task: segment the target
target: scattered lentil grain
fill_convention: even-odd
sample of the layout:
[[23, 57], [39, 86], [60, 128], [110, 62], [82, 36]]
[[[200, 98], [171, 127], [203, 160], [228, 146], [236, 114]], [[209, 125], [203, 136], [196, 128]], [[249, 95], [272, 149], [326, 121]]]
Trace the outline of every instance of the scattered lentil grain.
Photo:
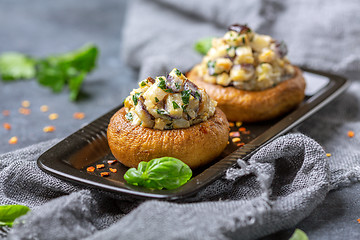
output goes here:
[[12, 136], [8, 142], [10, 144], [17, 144], [18, 140], [18, 139], [15, 135], [13, 138]]
[[3, 125], [4, 129], [9, 130], [11, 130], [11, 125], [8, 123], [3, 123]]
[[53, 113], [49, 115], [49, 119], [52, 120], [58, 119], [59, 115], [57, 113]]

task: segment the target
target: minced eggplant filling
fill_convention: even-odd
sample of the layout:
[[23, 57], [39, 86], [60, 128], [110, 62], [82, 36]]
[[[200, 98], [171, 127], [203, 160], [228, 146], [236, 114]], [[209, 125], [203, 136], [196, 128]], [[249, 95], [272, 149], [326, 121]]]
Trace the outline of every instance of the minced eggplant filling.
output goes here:
[[205, 91], [186, 78], [179, 70], [175, 68], [169, 73], [167, 77], [161, 76], [154, 79], [150, 77], [144, 80], [139, 83], [139, 88], [133, 90], [125, 100], [124, 105], [127, 112], [125, 116], [127, 120], [132, 122], [133, 125], [140, 125], [145, 127], [163, 130], [168, 129], [186, 128], [198, 123], [205, 121], [209, 118], [214, 115], [216, 105], [215, 101], [211, 100]]
[[198, 75], [202, 77], [204, 81], [225, 86], [232, 86], [239, 89], [251, 91], [263, 90], [274, 86], [285, 80], [294, 76], [295, 71], [286, 56], [287, 52], [287, 48], [284, 42], [280, 42], [266, 35], [261, 35], [254, 32], [247, 26], [235, 24], [229, 27], [229, 31], [225, 34], [223, 38], [214, 38], [212, 41], [212, 47], [204, 58], [198, 70]]

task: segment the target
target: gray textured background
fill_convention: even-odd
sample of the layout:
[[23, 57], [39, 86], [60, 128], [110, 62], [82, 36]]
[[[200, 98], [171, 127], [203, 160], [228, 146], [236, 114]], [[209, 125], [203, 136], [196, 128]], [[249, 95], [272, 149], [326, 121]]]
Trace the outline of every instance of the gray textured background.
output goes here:
[[[83, 85], [83, 92], [81, 100], [75, 103], [69, 101], [67, 88], [60, 94], [53, 94], [50, 89], [38, 85], [35, 80], [21, 81], [8, 83], [0, 82], [0, 153], [9, 151], [45, 140], [65, 137], [79, 128], [84, 124], [90, 122], [121, 103], [126, 95], [136, 84], [136, 75], [130, 68], [125, 66], [120, 60], [121, 31], [125, 13], [126, 1], [112, 0], [97, 0], [77, 1], [69, 0], [55, 1], [35, 0], [31, 1], [21, 0], [0, 0], [0, 53], [8, 51], [18, 51], [38, 57], [46, 56], [50, 54], [61, 53], [76, 49], [88, 42], [94, 42], [100, 49], [100, 56], [96, 70], [88, 77]], [[32, 113], [27, 116], [22, 115], [17, 111], [21, 106], [22, 100], [30, 100]], [[76, 120], [71, 116], [77, 111], [86, 113], [86, 118], [82, 120]], [[52, 125], [56, 126], [56, 131], [51, 133], [45, 133], [41, 130], [47, 125]], [[17, 145], [9, 145], [8, 140], [13, 136], [17, 136], [19, 140]], [[3, 122], [8, 122], [13, 126], [11, 131], [4, 130], [2, 126]], [[51, 113], [59, 113], [59, 119], [51, 121], [47, 117]], [[45, 113], [41, 112], [39, 108], [44, 104], [49, 105], [49, 112]], [[12, 114], [8, 117], [4, 117], [1, 112], [6, 109], [10, 110]]]
[[[121, 32], [125, 11], [126, 1], [106, 0], [96, 0], [78, 1], [68, 0], [56, 1], [35, 0], [31, 1], [21, 0], [0, 0], [0, 52], [11, 51], [18, 51], [37, 56], [45, 56], [52, 53], [60, 53], [77, 48], [87, 42], [92, 42], [98, 45], [101, 51], [98, 67], [87, 79], [83, 87], [84, 97], [77, 103], [69, 103], [67, 90], [60, 94], [53, 94], [49, 89], [41, 87], [34, 81], [25, 81], [10, 83], [0, 83], [0, 110], [9, 109], [12, 114], [8, 117], [3, 117], [0, 113], [0, 124], [7, 122], [11, 123], [13, 127], [12, 131], [7, 131], [0, 127], [0, 154], [9, 151], [45, 140], [57, 137], [64, 137], [76, 130], [84, 124], [91, 121], [120, 103], [130, 90], [136, 85], [137, 73], [126, 67], [119, 57], [121, 41]], [[304, 230], [311, 239], [345, 239], [349, 232], [360, 227], [356, 219], [360, 217], [360, 184], [334, 192], [330, 192], [323, 204], [316, 209], [311, 216], [304, 220], [298, 227]], [[21, 115], [17, 112], [22, 100], [30, 100], [32, 113], [28, 116]], [[272, 235], [269, 239], [287, 239], [293, 229]], [[76, 120], [72, 118], [72, 114], [77, 111], [85, 112], [86, 116], [85, 120]], [[57, 129], [54, 133], [43, 133], [42, 128], [47, 125], [55, 125]], [[13, 136], [18, 136], [20, 142], [16, 145], [8, 145], [8, 139]], [[59, 114], [59, 119], [52, 121], [48, 120], [47, 115], [54, 112]], [[50, 109], [48, 113], [40, 112], [39, 107], [44, 104], [48, 105]]]

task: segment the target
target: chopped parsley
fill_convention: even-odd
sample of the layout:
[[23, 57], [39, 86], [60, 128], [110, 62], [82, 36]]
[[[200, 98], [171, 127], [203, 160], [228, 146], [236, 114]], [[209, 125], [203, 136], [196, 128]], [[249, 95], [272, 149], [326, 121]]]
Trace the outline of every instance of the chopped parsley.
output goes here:
[[159, 115], [169, 114], [165, 111], [166, 110], [161, 109], [158, 109], [156, 110]]
[[243, 35], [242, 40], [243, 44], [247, 43], [246, 42], [245, 37]]
[[125, 116], [125, 117], [128, 121], [132, 121], [133, 120], [133, 116], [132, 116], [131, 112], [128, 112]]
[[179, 83], [175, 82], [175, 85], [176, 89], [180, 89], [180, 87]]
[[142, 93], [135, 93], [132, 97], [132, 99], [134, 103], [135, 107], [138, 103], [138, 99], [141, 94]]
[[174, 92], [170, 89], [165, 89], [164, 91], [169, 93], [173, 93]]
[[177, 69], [175, 69], [175, 74], [179, 77], [183, 74]]
[[147, 85], [147, 84], [144, 79], [140, 84], [141, 87], [143, 87]]
[[211, 61], [209, 60], [207, 64], [208, 68], [209, 75], [213, 76], [216, 75], [215, 70], [216, 61], [214, 60], [215, 61]]
[[164, 90], [165, 88], [166, 90], [166, 85], [165, 80], [161, 77], [157, 78], [161, 81], [158, 83], [158, 87]]
[[190, 95], [191, 91], [189, 90], [185, 90], [181, 92], [181, 94], [182, 100], [184, 104], [189, 104]]
[[174, 101], [172, 101], [173, 107], [175, 109], [180, 108], [178, 104]]
[[155, 102], [159, 102], [159, 100], [156, 96], [155, 98]]
[[199, 92], [196, 91], [195, 94], [195, 99], [196, 97], [199, 101], [201, 97], [199, 93]]

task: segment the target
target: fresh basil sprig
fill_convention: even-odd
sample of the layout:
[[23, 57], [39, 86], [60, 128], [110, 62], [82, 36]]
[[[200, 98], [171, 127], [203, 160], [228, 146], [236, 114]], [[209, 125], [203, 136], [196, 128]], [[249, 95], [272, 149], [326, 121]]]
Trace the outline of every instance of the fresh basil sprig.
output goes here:
[[79, 49], [65, 54], [55, 55], [40, 59], [36, 59], [23, 54], [10, 52], [1, 54], [0, 57], [0, 74], [3, 81], [11, 81], [25, 79], [37, 78], [39, 84], [51, 88], [55, 92], [60, 92], [67, 84], [70, 91], [70, 100], [77, 100], [81, 86], [87, 74], [93, 70], [96, 65], [96, 62], [98, 54], [98, 49], [95, 45], [89, 44]]
[[184, 163], [180, 160], [172, 157], [163, 157], [161, 158], [153, 159], [148, 162], [143, 161], [139, 163], [138, 168], [131, 168], [125, 173], [124, 178], [129, 184], [141, 186], [152, 189], [174, 189], [179, 187], [186, 183], [192, 176], [192, 172], [189, 166]]
[[0, 206], [0, 226], [5, 226], [12, 227], [14, 220], [19, 217], [26, 214], [31, 209], [26, 206], [20, 205], [2, 205], [4, 206]]
[[203, 38], [199, 40], [195, 43], [194, 48], [197, 52], [203, 55], [206, 55], [208, 51], [209, 51], [212, 46], [212, 41], [213, 37], [206, 37], [208, 38]]
[[308, 237], [305, 232], [300, 229], [296, 229], [293, 234], [289, 240], [308, 240]]

